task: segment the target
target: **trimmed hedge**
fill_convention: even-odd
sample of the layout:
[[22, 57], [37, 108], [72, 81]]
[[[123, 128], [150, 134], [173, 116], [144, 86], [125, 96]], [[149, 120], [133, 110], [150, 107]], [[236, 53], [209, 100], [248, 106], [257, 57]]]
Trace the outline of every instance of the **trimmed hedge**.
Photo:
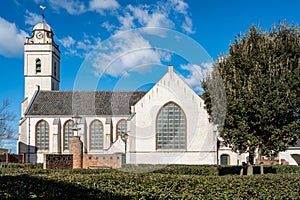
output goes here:
[[39, 163], [34, 164], [32, 163], [12, 163], [0, 162], [0, 168], [17, 168], [15, 169], [22, 168], [37, 169], [41, 169], [43, 168], [43, 164]]
[[18, 171], [11, 169], [12, 173], [11, 175], [0, 176], [0, 199], [9, 198], [16, 199], [20, 198], [65, 199], [280, 199], [284, 198], [289, 199], [299, 199], [300, 193], [300, 178], [299, 174], [274, 174], [250, 176], [210, 176], [188, 175], [181, 175], [154, 173], [126, 173], [116, 170], [29, 170]]
[[[240, 175], [241, 170], [243, 166], [229, 166], [207, 165], [136, 165], [123, 165], [122, 171], [132, 172], [153, 173], [169, 174], [180, 175], [193, 175], [210, 176], [214, 176], [221, 175], [219, 176], [228, 175]], [[270, 166], [264, 166], [264, 174], [277, 174], [296, 173], [300, 174], [300, 166], [272, 165]], [[253, 174], [260, 174], [260, 166], [253, 166]]]

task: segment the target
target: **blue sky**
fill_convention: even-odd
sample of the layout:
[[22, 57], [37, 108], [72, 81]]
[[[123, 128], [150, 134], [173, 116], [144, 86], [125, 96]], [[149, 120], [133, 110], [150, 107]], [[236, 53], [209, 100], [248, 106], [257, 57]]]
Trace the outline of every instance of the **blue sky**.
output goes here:
[[[173, 64], [177, 72], [181, 74], [196, 92], [201, 92], [199, 81], [200, 75], [199, 70], [209, 68], [218, 55], [224, 54], [228, 51], [230, 44], [239, 33], [247, 31], [252, 24], [259, 25], [265, 30], [269, 30], [272, 24], [285, 20], [289, 23], [299, 23], [300, 19], [299, 9], [300, 1], [296, 0], [255, 0], [251, 1], [223, 0], [213, 0], [209, 1], [199, 0], [168, 0], [164, 1], [136, 0], [64, 0], [13, 0], [2, 2], [0, 9], [0, 101], [8, 98], [11, 102], [11, 110], [17, 114], [17, 120], [11, 124], [17, 132], [21, 108], [20, 104], [24, 97], [23, 60], [23, 46], [26, 36], [31, 36], [31, 32], [34, 25], [41, 21], [41, 11], [38, 5], [45, 5], [46, 22], [51, 26], [55, 34], [55, 42], [60, 46], [61, 56], [61, 79], [60, 90], [87, 89], [121, 90], [146, 89], [158, 80], [167, 70], [167, 64]], [[16, 140], [0, 140], [0, 147], [6, 147], [15, 152]]]

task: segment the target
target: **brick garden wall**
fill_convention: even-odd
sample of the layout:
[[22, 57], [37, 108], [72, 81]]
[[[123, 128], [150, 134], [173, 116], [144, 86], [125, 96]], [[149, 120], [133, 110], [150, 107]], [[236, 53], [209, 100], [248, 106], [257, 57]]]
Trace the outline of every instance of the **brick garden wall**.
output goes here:
[[121, 153], [118, 153], [114, 154], [84, 154], [83, 157], [83, 168], [87, 169], [90, 168], [114, 168], [114, 169], [123, 167], [122, 166], [122, 155]]
[[23, 154], [19, 154], [21, 155], [15, 154], [6, 153], [4, 154], [0, 154], [0, 162], [13, 163], [24, 163], [26, 162], [25, 157], [25, 155]]
[[73, 155], [71, 154], [64, 155], [60, 154], [46, 154], [44, 157], [44, 164], [43, 168], [46, 169], [73, 169]]

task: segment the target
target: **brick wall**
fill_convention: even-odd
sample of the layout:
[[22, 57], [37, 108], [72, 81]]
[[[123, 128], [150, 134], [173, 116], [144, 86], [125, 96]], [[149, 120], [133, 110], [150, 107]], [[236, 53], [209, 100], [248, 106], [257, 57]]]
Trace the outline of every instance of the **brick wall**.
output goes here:
[[83, 145], [82, 141], [81, 141], [79, 136], [73, 136], [70, 142], [69, 143], [69, 148], [70, 152], [73, 156], [73, 169], [80, 168], [78, 169], [82, 168], [83, 160]]
[[83, 168], [87, 169], [90, 168], [121, 168], [122, 164], [122, 155], [121, 153], [118, 153], [114, 154], [84, 154], [83, 157]]
[[46, 154], [44, 157], [44, 164], [43, 168], [46, 169], [72, 169], [73, 167], [73, 155], [71, 154], [63, 154], [65, 155], [59, 154]]
[[[260, 160], [260, 163], [264, 165], [278, 165], [279, 163], [279, 159], [270, 160], [264, 159], [265, 160]], [[289, 164], [285, 159], [281, 159], [281, 165], [289, 165]]]
[[21, 155], [15, 154], [6, 153], [4, 154], [0, 154], [0, 162], [13, 163], [25, 163], [26, 159], [25, 161], [25, 155], [23, 154], [19, 154]]

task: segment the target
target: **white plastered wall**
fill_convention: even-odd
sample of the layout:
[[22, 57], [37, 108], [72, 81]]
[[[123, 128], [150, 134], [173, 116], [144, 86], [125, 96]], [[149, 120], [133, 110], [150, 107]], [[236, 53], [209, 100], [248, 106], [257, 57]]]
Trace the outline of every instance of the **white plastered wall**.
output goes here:
[[[134, 107], [135, 115], [133, 120], [131, 120], [131, 130], [129, 140], [134, 140], [134, 142], [129, 142], [130, 146], [130, 163], [158, 163], [163, 164], [170, 163], [193, 164], [216, 164], [216, 136], [213, 131], [212, 126], [209, 122], [207, 113], [204, 107], [204, 102], [178, 75], [173, 72], [173, 68], [169, 66], [169, 71], [163, 77]], [[156, 150], [156, 118], [160, 109], [168, 102], [174, 102], [183, 110], [186, 116], [186, 134], [186, 151], [177, 151], [161, 152], [160, 150]]]

